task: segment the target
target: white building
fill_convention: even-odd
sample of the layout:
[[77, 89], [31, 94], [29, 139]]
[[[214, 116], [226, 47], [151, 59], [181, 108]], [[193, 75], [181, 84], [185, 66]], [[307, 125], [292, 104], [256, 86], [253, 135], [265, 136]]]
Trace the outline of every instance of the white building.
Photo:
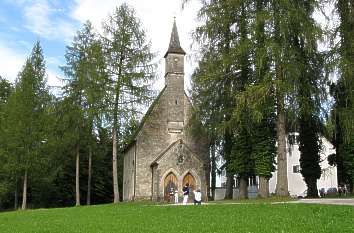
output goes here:
[[[289, 192], [291, 196], [295, 196], [304, 195], [304, 193], [307, 189], [306, 185], [300, 172], [300, 161], [299, 163], [300, 156], [299, 145], [297, 144], [297, 140], [298, 132], [293, 134], [294, 143], [291, 145], [287, 142], [287, 166], [288, 184]], [[329, 155], [335, 153], [335, 150], [333, 146], [328, 140], [323, 137], [321, 137], [322, 144], [321, 161], [320, 165], [322, 170], [321, 177], [317, 182], [318, 189], [325, 188], [325, 190], [332, 187], [338, 188], [337, 177], [337, 168], [334, 166], [330, 166], [327, 159]], [[216, 193], [216, 199], [223, 199], [225, 192], [225, 185], [226, 181], [225, 170], [223, 170], [220, 175], [217, 176], [216, 185], [217, 188]], [[249, 179], [249, 198], [255, 197], [258, 187], [258, 176], [254, 179]], [[277, 172], [275, 170], [272, 177], [269, 182], [269, 189], [270, 193], [275, 193]], [[234, 192], [234, 198], [238, 197], [237, 181], [235, 181], [236, 185]]]
[[[299, 163], [300, 155], [299, 146], [297, 143], [297, 138], [298, 134], [296, 132], [294, 135], [294, 144], [292, 145], [287, 144], [288, 149], [287, 152], [287, 164], [288, 184], [289, 192], [291, 196], [297, 196], [302, 195], [307, 188], [303, 178], [300, 172], [300, 161]], [[325, 188], [326, 191], [329, 188], [333, 187], [337, 188], [338, 184], [337, 179], [337, 167], [329, 165], [327, 159], [329, 155], [335, 153], [335, 150], [333, 146], [328, 140], [321, 136], [322, 145], [321, 160], [320, 164], [322, 172], [320, 179], [317, 180], [317, 185], [318, 189]], [[270, 193], [275, 193], [277, 172], [275, 171], [272, 178], [270, 179], [269, 186]]]

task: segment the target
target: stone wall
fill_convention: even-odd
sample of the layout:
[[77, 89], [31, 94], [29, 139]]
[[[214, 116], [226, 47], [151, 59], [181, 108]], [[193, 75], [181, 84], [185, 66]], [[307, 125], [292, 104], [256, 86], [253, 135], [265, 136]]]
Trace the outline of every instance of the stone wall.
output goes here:
[[123, 183], [123, 201], [133, 200], [134, 196], [134, 192], [135, 172], [135, 151], [136, 147], [134, 143], [126, 152], [124, 156]]
[[[194, 134], [189, 131], [189, 123], [192, 112], [192, 106], [184, 91], [184, 55], [169, 53], [166, 58], [166, 86], [160, 95], [158, 100], [148, 112], [148, 115], [136, 138], [136, 167], [135, 192], [135, 199], [151, 199], [153, 196], [158, 197], [163, 196], [163, 188], [160, 187], [161, 177], [166, 170], [171, 169], [179, 170], [181, 174], [185, 171], [189, 170], [193, 170], [200, 180], [202, 191], [207, 190], [209, 183], [209, 169], [208, 146], [207, 140], [203, 133]], [[190, 150], [190, 152], [193, 156], [186, 155], [186, 159], [191, 163], [187, 166], [187, 160], [185, 167], [177, 167], [174, 159], [163, 161], [154, 171], [151, 165], [154, 160], [173, 143], [181, 139]], [[173, 154], [165, 158], [173, 158]]]
[[[203, 198], [206, 196], [206, 179], [205, 175], [204, 162], [195, 155], [181, 140], [168, 150], [158, 161], [154, 171], [155, 173], [155, 179], [156, 185], [153, 187], [157, 189], [154, 192], [156, 200], [162, 200], [165, 194], [164, 191], [164, 181], [166, 176], [171, 172], [176, 176], [178, 181], [177, 186], [178, 191], [180, 196], [182, 196], [183, 178], [189, 173], [195, 178], [196, 182], [196, 188], [201, 189]], [[182, 157], [182, 159], [179, 158]]]
[[[136, 193], [136, 198], [141, 199], [148, 199], [152, 197], [152, 179], [155, 183], [162, 177], [155, 177], [157, 173], [163, 173], [162, 169], [157, 170], [153, 178], [151, 164], [157, 156], [177, 140], [182, 139], [194, 154], [204, 161], [204, 168], [199, 163], [196, 168], [204, 172], [197, 172], [200, 179], [204, 181], [201, 189], [206, 190], [209, 185], [209, 181], [208, 176], [209, 172], [208, 167], [209, 163], [208, 156], [208, 147], [206, 138], [201, 134], [197, 136], [189, 133], [187, 128], [189, 115], [188, 115], [191, 111], [192, 107], [186, 96], [183, 94], [182, 99], [185, 123], [181, 133], [170, 133], [168, 130], [168, 123], [167, 119], [168, 113], [168, 109], [174, 97], [170, 97], [170, 92], [168, 92], [163, 93], [155, 107], [150, 114], [137, 138], [137, 162]], [[160, 190], [158, 196], [160, 196], [164, 189], [159, 186]], [[176, 164], [171, 163], [169, 166], [176, 169]], [[191, 163], [191, 168], [196, 165]]]

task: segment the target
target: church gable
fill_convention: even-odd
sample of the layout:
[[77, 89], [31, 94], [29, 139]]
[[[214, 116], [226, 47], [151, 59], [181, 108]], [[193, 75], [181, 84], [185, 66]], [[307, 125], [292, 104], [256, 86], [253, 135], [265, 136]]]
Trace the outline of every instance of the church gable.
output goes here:
[[178, 37], [176, 22], [174, 22], [169, 48], [165, 56], [165, 87], [149, 108], [134, 135], [132, 144], [126, 148], [125, 152], [124, 183], [124, 200], [130, 200], [144, 198], [152, 198], [157, 200], [164, 196], [164, 191], [166, 188], [166, 181], [176, 177], [178, 182], [174, 186], [181, 188], [184, 182], [193, 181], [195, 185], [205, 190], [208, 183], [208, 157], [206, 137], [199, 130], [197, 135], [190, 132], [190, 120], [193, 115], [193, 108], [189, 99], [184, 90], [184, 57], [185, 53], [181, 48]]
[[[192, 190], [198, 189], [202, 189], [203, 195], [206, 196], [206, 191], [207, 183], [205, 171], [205, 165], [204, 161], [200, 159], [198, 155], [192, 152], [188, 146], [181, 140], [177, 140], [157, 156], [151, 164], [151, 168], [154, 182], [153, 191], [153, 200], [161, 200], [162, 196], [166, 200], [168, 200], [168, 194], [171, 187], [177, 190], [181, 193], [182, 187], [187, 183], [189, 183]], [[174, 177], [175, 178], [171, 181], [170, 177]]]
[[[162, 164], [171, 163], [171, 166], [176, 166], [176, 165], [181, 167], [184, 164], [194, 164], [198, 163], [200, 165], [204, 165], [204, 161], [187, 146], [183, 141], [184, 140], [177, 140], [168, 147], [163, 151], [152, 161], [151, 166], [158, 166], [156, 165]], [[181, 170], [183, 170], [182, 167]]]

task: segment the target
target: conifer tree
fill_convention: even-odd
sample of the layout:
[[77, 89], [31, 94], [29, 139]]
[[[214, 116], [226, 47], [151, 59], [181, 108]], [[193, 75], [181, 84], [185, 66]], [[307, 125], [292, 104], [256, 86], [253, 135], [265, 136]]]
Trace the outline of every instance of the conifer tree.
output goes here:
[[147, 42], [145, 32], [141, 27], [141, 22], [137, 17], [134, 9], [125, 4], [121, 4], [113, 13], [104, 24], [104, 30], [103, 41], [107, 59], [109, 80], [110, 88], [106, 91], [109, 95], [108, 102], [107, 115], [112, 131], [112, 170], [114, 199], [114, 203], [119, 202], [117, 162], [118, 151], [123, 148], [117, 147], [120, 140], [119, 136], [124, 131], [124, 125], [132, 115], [136, 114], [136, 103], [146, 103], [152, 94], [148, 87], [149, 82], [154, 78], [154, 67], [152, 60], [154, 56], [151, 52], [150, 43]]
[[69, 81], [66, 86], [67, 106], [70, 110], [67, 119], [67, 132], [72, 131], [70, 137], [74, 143], [76, 158], [76, 205], [80, 205], [80, 186], [79, 182], [80, 168], [80, 155], [81, 151], [87, 148], [88, 152], [88, 185], [87, 204], [90, 204], [91, 191], [92, 155], [95, 143], [95, 137], [94, 133], [97, 128], [95, 124], [102, 117], [105, 106], [105, 102], [107, 83], [106, 66], [102, 46], [90, 22], [86, 22], [83, 26], [82, 30], [78, 32], [71, 46], [68, 45], [66, 55], [67, 65], [62, 68], [67, 77], [69, 77]]
[[46, 129], [43, 123], [47, 116], [46, 109], [49, 99], [48, 91], [46, 86], [45, 69], [45, 64], [42, 49], [39, 42], [36, 42], [31, 54], [27, 59], [25, 64], [16, 81], [15, 90], [10, 96], [5, 120], [6, 124], [5, 134], [7, 138], [7, 143], [9, 152], [8, 156], [12, 156], [9, 161], [16, 169], [15, 175], [20, 175], [19, 179], [22, 180], [22, 209], [26, 209], [27, 205], [28, 188], [30, 184], [29, 180], [34, 177], [36, 172], [41, 165], [43, 165], [41, 161], [44, 157], [42, 150], [46, 135]]
[[331, 92], [335, 100], [335, 103], [333, 107], [333, 123], [335, 127], [334, 138], [334, 142], [336, 149], [335, 161], [338, 168], [338, 177], [340, 185], [347, 184], [351, 192], [354, 192], [354, 120], [353, 116], [354, 114], [354, 24], [353, 20], [354, 16], [353, 4], [352, 1], [346, 0], [336, 0], [335, 10], [339, 17], [339, 24], [334, 31], [334, 38], [338, 35], [340, 39], [338, 43], [333, 47], [333, 53], [337, 59], [335, 64], [339, 71], [339, 77], [337, 82], [331, 86]]

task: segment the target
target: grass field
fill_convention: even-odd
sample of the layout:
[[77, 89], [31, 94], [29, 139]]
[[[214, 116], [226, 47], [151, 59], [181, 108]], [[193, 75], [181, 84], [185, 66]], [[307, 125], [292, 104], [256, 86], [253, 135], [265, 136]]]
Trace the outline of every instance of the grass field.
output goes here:
[[87, 207], [79, 207], [56, 209], [45, 209], [0, 213], [0, 233], [15, 233], [19, 232], [34, 233], [48, 232], [52, 233], [79, 232], [87, 233], [92, 232], [140, 232], [144, 233], [151, 232], [161, 232], [168, 233], [181, 232], [185, 233], [190, 232], [196, 233], [203, 232], [282, 232], [286, 233], [295, 232], [324, 232], [335, 233], [354, 232], [354, 206], [348, 206], [293, 204], [282, 204], [260, 203], [259, 202], [235, 204], [221, 203], [212, 205], [192, 206], [160, 206], [140, 203], [112, 205], [103, 205]]

